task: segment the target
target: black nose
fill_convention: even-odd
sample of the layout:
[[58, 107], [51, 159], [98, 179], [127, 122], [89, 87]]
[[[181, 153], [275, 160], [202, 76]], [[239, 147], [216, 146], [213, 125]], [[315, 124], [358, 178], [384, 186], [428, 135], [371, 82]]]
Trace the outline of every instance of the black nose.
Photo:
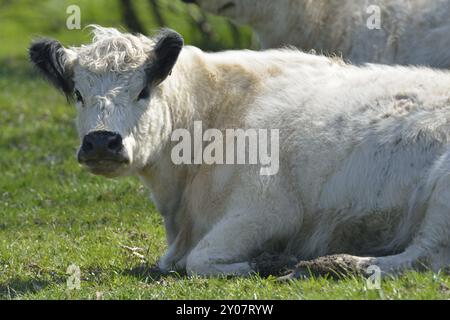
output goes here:
[[78, 156], [79, 162], [85, 162], [91, 160], [107, 160], [123, 162], [124, 160], [122, 137], [120, 135], [120, 134], [108, 131], [95, 131], [91, 132], [84, 137]]
[[182, 2], [187, 3], [196, 3], [196, 0], [182, 0]]

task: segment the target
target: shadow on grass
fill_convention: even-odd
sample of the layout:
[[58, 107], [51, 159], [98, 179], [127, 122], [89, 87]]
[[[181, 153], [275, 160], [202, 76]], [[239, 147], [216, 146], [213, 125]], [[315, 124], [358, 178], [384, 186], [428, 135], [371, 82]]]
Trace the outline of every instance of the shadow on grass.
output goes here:
[[122, 271], [122, 275], [135, 277], [146, 282], [155, 282], [159, 281], [164, 278], [168, 278], [179, 279], [188, 275], [183, 271], [179, 271], [177, 272], [173, 271], [169, 272], [163, 271], [156, 265], [152, 265], [144, 263]]
[[[289, 255], [279, 254], [263, 253], [251, 260], [251, 264], [255, 267], [255, 274], [262, 278], [285, 276], [294, 269], [298, 261], [295, 257]], [[147, 282], [152, 281], [156, 282], [164, 278], [170, 278], [179, 279], [187, 276], [186, 270], [182, 270], [166, 272], [159, 269], [158, 265], [152, 265], [144, 263], [122, 271], [122, 275], [132, 276], [138, 278]], [[234, 278], [240, 276], [226, 275], [225, 278]]]
[[[255, 274], [262, 278], [277, 277], [283, 276], [292, 271], [295, 266], [296, 261], [289, 257], [282, 255], [273, 255], [265, 253], [251, 261], [255, 268]], [[163, 271], [156, 265], [152, 265], [144, 263], [122, 271], [122, 275], [135, 277], [146, 282], [156, 282], [166, 278], [177, 279], [184, 278], [188, 276], [185, 270], [171, 271], [169, 272]], [[217, 276], [226, 279], [239, 278], [242, 276], [232, 275]]]
[[67, 281], [61, 277], [56, 277], [55, 279], [47, 280], [28, 279], [18, 278], [11, 278], [8, 282], [4, 284], [0, 284], [0, 300], [9, 299], [14, 299], [27, 294], [35, 294], [51, 285], [58, 284]]

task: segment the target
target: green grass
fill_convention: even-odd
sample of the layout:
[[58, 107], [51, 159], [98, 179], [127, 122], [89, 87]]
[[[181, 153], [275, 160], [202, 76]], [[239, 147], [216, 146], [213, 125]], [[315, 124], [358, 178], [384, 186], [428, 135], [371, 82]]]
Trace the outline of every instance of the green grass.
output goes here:
[[[411, 272], [397, 279], [387, 279], [382, 281], [382, 290], [368, 290], [364, 279], [352, 277], [339, 281], [321, 278], [281, 283], [272, 278], [263, 279], [256, 276], [249, 278], [191, 278], [174, 274], [162, 276], [149, 270], [166, 250], [164, 229], [161, 218], [148, 198], [148, 193], [136, 179], [108, 180], [90, 175], [81, 169], [74, 158], [78, 142], [73, 120], [75, 112], [54, 89], [37, 77], [26, 61], [26, 49], [30, 40], [38, 34], [56, 37], [67, 44], [87, 41], [87, 35], [81, 31], [65, 31], [59, 24], [64, 24], [65, 4], [73, 1], [44, 1], [36, 8], [33, 1], [0, 1], [0, 275], [0, 299], [96, 299], [98, 295], [105, 299], [339, 299], [450, 299], [450, 280], [448, 276]], [[107, 13], [102, 9], [106, 1], [74, 1], [84, 7], [82, 12], [89, 23], [120, 25], [112, 1], [107, 1], [111, 6]], [[212, 23], [217, 33], [217, 41], [224, 48], [233, 47], [226, 22], [213, 18]], [[69, 275], [65, 272], [70, 264], [75, 264], [81, 268], [81, 290], [68, 290], [66, 283]], [[170, 25], [183, 33], [190, 43], [198, 44], [200, 38], [182, 18]], [[122, 245], [143, 248], [144, 260], [124, 249]], [[156, 27], [150, 18], [145, 19], [141, 10], [141, 15], [149, 29]], [[246, 29], [242, 31], [244, 42], [249, 39]], [[176, 10], [185, 10], [181, 3], [175, 3]], [[163, 8], [168, 1], [161, 1]], [[173, 12], [168, 11], [169, 21]]]

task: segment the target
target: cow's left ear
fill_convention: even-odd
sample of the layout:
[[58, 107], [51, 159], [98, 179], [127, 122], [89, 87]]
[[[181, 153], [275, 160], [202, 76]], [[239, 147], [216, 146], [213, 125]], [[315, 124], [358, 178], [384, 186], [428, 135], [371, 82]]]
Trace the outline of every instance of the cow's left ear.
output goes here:
[[64, 93], [68, 99], [73, 95], [74, 85], [72, 68], [70, 67], [69, 58], [65, 48], [57, 41], [52, 39], [39, 39], [32, 43], [29, 49], [29, 55], [32, 62], [45, 77], [47, 79], [56, 87]]
[[153, 85], [157, 85], [166, 79], [167, 76], [169, 75], [177, 60], [184, 43], [182, 36], [176, 32], [170, 29], [163, 29], [157, 37], [156, 43], [152, 52], [153, 56], [149, 65], [146, 71], [149, 78], [149, 82]]

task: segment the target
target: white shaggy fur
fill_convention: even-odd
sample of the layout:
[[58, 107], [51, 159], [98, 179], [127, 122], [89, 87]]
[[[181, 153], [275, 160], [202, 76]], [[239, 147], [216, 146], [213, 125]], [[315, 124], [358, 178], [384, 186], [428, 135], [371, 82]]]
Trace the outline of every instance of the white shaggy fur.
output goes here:
[[[311, 259], [330, 254], [351, 254], [361, 269], [372, 263], [389, 273], [423, 265], [436, 271], [450, 265], [450, 72], [427, 69], [371, 65], [360, 67], [345, 64], [340, 60], [306, 54], [295, 50], [237, 51], [206, 53], [194, 47], [184, 46], [170, 77], [153, 89], [149, 100], [135, 101], [144, 84], [144, 64], [153, 41], [120, 33], [115, 30], [96, 28], [94, 43], [84, 47], [67, 49], [74, 72], [75, 86], [84, 97], [85, 106], [78, 105], [77, 124], [80, 138], [99, 128], [121, 133], [132, 163], [121, 171], [110, 175], [137, 174], [151, 190], [152, 198], [164, 218], [169, 249], [160, 262], [161, 269], [186, 268], [188, 272], [205, 275], [226, 274], [247, 274], [252, 271], [251, 259], [264, 251], [293, 253], [298, 259]], [[174, 165], [169, 155], [174, 143], [170, 139], [171, 132], [178, 127], [192, 130], [193, 120], [203, 120], [203, 128], [259, 128], [280, 130], [280, 170], [276, 176], [259, 176], [259, 165]]]
[[[196, 0], [201, 7], [210, 12], [228, 17], [241, 24], [248, 24], [255, 30], [263, 48], [274, 48], [292, 44], [305, 51], [314, 50], [320, 53], [342, 55], [345, 59], [357, 64], [366, 62], [392, 64], [415, 65], [424, 65], [439, 68], [450, 68], [450, 21], [449, 17], [450, 7], [450, 0], [276, 0]], [[373, 12], [366, 9], [375, 4], [381, 9], [381, 29], [370, 30], [366, 25]]]
[[93, 32], [93, 44], [83, 45], [78, 48], [71, 48], [76, 52], [77, 62], [81, 67], [85, 68], [94, 73], [117, 72], [123, 72], [139, 68], [148, 58], [148, 52], [150, 52], [154, 44], [152, 40], [141, 35], [123, 34], [117, 30], [112, 28], [102, 28], [95, 25], [91, 25]]

